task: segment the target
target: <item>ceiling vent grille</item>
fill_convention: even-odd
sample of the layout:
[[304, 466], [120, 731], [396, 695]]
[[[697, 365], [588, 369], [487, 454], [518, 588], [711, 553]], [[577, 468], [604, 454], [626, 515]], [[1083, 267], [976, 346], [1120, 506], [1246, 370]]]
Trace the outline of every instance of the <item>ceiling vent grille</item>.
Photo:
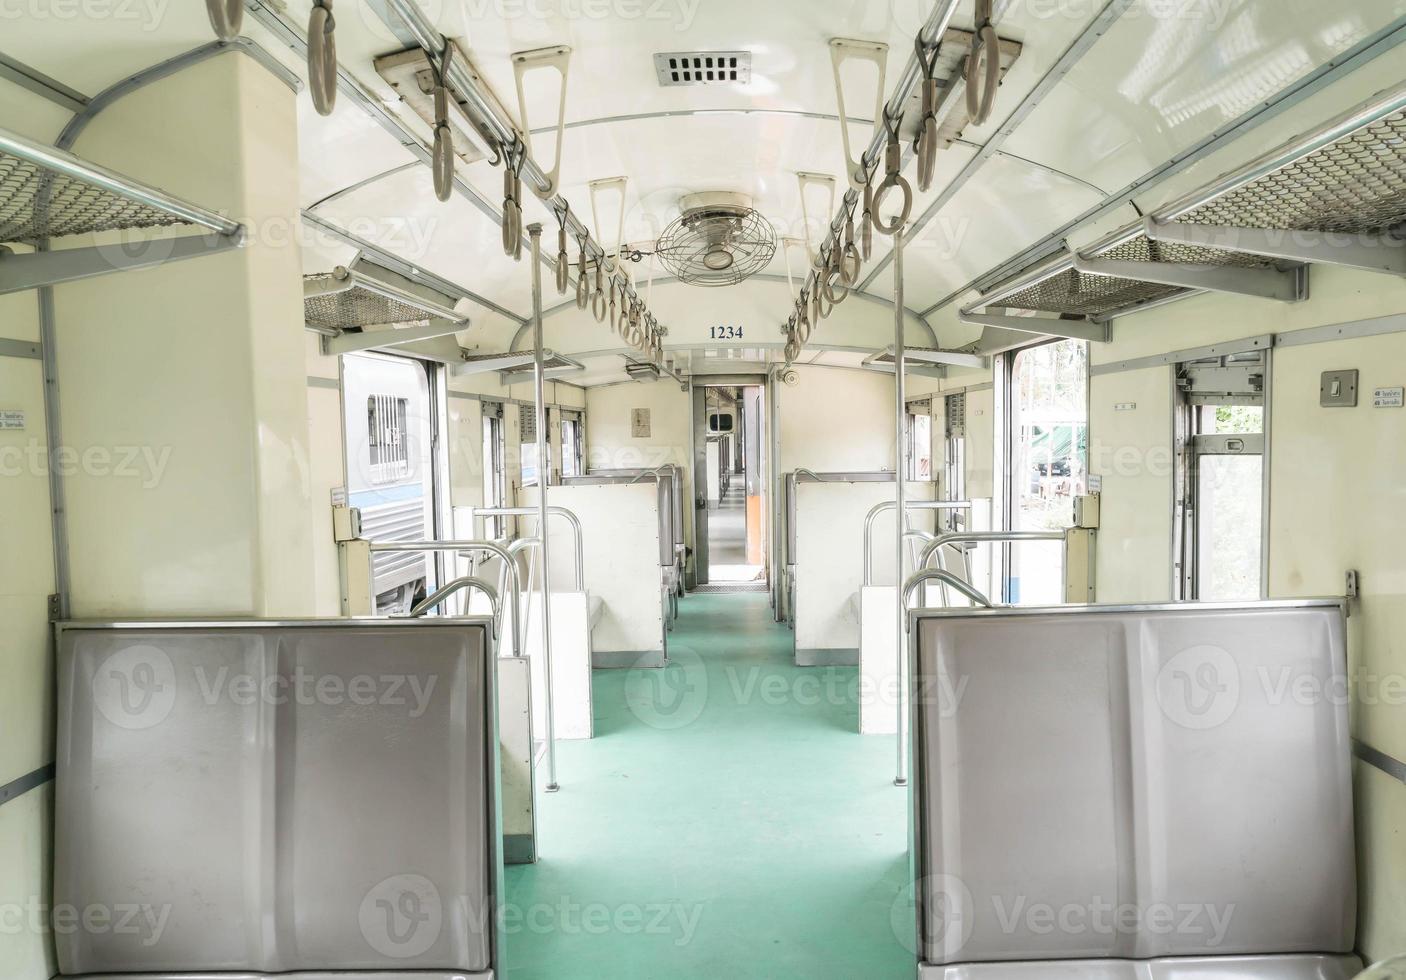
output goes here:
[[729, 83], [748, 83], [751, 77], [752, 55], [750, 51], [712, 51], [708, 52], [671, 52], [654, 55], [657, 74], [661, 86], [669, 87], [687, 85]]

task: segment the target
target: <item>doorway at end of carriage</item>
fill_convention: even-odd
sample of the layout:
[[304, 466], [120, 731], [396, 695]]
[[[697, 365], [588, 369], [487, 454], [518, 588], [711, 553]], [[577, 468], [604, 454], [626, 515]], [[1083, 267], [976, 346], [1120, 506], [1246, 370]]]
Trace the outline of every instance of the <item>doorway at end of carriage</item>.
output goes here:
[[770, 475], [772, 471], [767, 378], [766, 374], [698, 377], [692, 385], [695, 527], [693, 555], [694, 589], [713, 592], [767, 591], [770, 579]]

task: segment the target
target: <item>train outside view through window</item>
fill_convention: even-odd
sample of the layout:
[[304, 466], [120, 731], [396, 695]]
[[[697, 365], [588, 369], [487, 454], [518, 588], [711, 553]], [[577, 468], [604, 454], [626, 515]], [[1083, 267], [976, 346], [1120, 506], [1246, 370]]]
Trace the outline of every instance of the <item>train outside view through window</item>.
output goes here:
[[[1088, 351], [1085, 342], [1070, 340], [1024, 349], [1014, 356], [1011, 372], [1010, 400], [1011, 468], [1011, 529], [1031, 531], [1062, 531], [1072, 524], [1074, 498], [1087, 492], [1087, 465], [1088, 420], [1087, 403]], [[1057, 542], [1036, 541], [1011, 545], [1007, 589], [1010, 602], [1028, 605], [1056, 604], [1063, 601], [1061, 545]]]

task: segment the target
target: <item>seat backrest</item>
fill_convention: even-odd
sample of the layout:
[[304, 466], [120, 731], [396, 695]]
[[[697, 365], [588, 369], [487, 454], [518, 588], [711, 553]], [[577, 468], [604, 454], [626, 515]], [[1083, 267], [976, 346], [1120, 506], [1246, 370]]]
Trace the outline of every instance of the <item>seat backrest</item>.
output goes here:
[[923, 615], [915, 626], [918, 662], [915, 706], [920, 925], [923, 960], [935, 963], [1351, 951], [1356, 901], [1343, 610], [1337, 602], [1258, 603], [1242, 608], [1183, 605], [982, 611]]

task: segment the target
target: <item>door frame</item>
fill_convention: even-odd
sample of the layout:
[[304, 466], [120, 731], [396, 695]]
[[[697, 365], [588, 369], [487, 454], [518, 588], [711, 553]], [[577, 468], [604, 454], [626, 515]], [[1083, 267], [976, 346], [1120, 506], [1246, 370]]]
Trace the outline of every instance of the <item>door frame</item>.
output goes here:
[[[762, 473], [758, 484], [766, 498], [763, 502], [764, 509], [769, 507], [774, 491], [772, 477], [775, 470], [775, 460], [771, 458], [770, 448], [773, 389], [767, 368], [759, 366], [757, 372], [693, 376], [689, 386], [692, 408], [691, 445], [693, 459], [692, 480], [694, 519], [694, 559], [692, 571], [686, 574], [687, 588], [709, 584], [708, 517], [707, 498], [707, 424], [706, 389], [710, 387], [756, 387], [762, 389], [764, 402], [760, 420], [762, 431], [758, 433]], [[772, 584], [775, 568], [772, 558], [771, 544], [774, 531], [773, 522], [767, 521], [762, 546], [767, 584]]]

